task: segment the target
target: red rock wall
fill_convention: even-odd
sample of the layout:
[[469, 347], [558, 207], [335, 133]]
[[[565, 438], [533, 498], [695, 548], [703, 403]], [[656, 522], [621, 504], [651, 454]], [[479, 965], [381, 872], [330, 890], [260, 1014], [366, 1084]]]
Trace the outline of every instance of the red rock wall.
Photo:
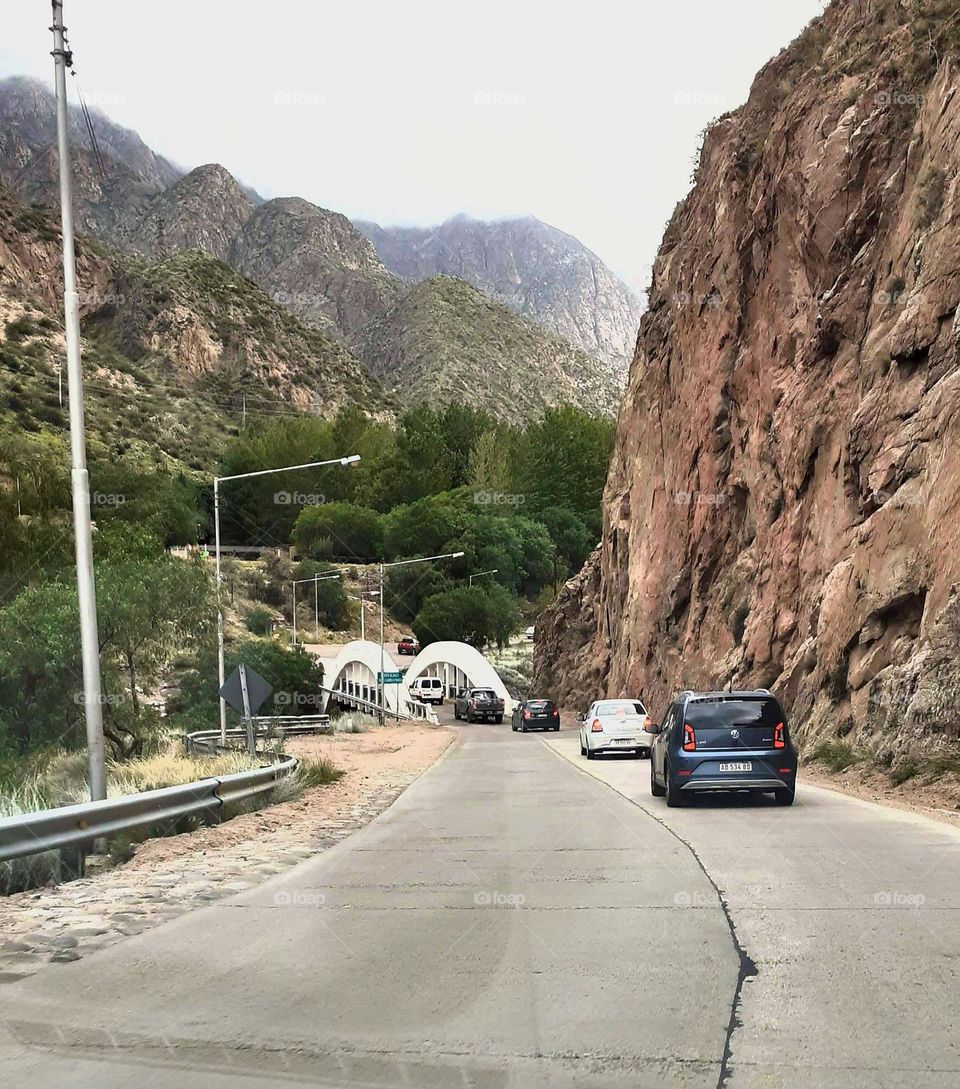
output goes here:
[[786, 699], [799, 737], [846, 735], [885, 760], [898, 760], [908, 749], [955, 742], [960, 735], [960, 69], [960, 16], [956, 3], [839, 2], [758, 75], [746, 106], [715, 123], [705, 141], [694, 189], [676, 211], [663, 239], [621, 414], [606, 495], [602, 546], [539, 624], [535, 681], [573, 703], [604, 693], [643, 692], [657, 713], [680, 687], [769, 685]]

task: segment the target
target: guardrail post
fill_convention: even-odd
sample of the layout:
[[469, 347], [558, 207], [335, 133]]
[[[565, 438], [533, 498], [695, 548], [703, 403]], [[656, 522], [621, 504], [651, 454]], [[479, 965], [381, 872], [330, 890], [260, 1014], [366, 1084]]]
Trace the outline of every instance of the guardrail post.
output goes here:
[[59, 882], [64, 882], [82, 878], [85, 874], [85, 860], [86, 850], [84, 844], [75, 844], [58, 848], [58, 864], [57, 869]]

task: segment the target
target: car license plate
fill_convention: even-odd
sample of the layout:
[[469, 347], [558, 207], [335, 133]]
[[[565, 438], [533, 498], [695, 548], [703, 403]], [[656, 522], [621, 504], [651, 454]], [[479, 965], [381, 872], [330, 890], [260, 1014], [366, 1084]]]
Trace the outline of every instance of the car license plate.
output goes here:
[[616, 745], [625, 746], [633, 746], [636, 744], [635, 739], [631, 738], [621, 738], [619, 739], [613, 739], [613, 743]]
[[721, 762], [719, 765], [719, 772], [752, 772], [752, 762], [747, 761], [745, 762]]

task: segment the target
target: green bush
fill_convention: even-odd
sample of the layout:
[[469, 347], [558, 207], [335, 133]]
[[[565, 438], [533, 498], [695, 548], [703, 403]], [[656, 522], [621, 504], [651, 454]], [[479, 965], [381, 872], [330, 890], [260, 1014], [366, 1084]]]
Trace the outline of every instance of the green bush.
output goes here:
[[247, 611], [244, 616], [244, 623], [248, 630], [255, 635], [266, 636], [271, 634], [274, 624], [274, 614], [267, 608], [259, 606]]

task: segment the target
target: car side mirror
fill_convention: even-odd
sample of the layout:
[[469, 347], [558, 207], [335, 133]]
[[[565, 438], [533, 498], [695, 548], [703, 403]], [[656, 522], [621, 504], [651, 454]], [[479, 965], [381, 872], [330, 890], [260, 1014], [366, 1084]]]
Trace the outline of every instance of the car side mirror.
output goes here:
[[576, 714], [576, 721], [580, 722], [584, 722], [586, 719], [586, 715], [583, 711]]
[[662, 733], [662, 726], [656, 723], [652, 723], [647, 726], [646, 730], [649, 734], [654, 735], [658, 735]]

